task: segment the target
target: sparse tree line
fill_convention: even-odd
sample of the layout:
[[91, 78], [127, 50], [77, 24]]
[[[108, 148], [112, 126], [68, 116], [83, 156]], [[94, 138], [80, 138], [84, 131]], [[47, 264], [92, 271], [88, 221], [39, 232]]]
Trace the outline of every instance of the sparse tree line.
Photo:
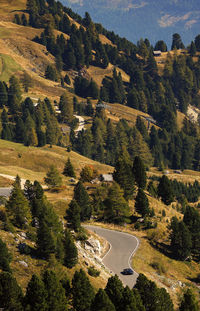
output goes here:
[[171, 242], [171, 247], [173, 256], [180, 260], [184, 260], [190, 256], [198, 262], [200, 258], [200, 215], [197, 209], [188, 205], [185, 211], [184, 216], [182, 221], [180, 221], [175, 217], [172, 218], [170, 226], [171, 232], [170, 238]]
[[[131, 126], [125, 119], [122, 119], [114, 125], [112, 121], [108, 119], [103, 108], [97, 105], [95, 113], [91, 110], [90, 116], [92, 116], [92, 127], [82, 132], [79, 132], [77, 138], [72, 130], [70, 134], [70, 142], [74, 150], [85, 156], [106, 164], [115, 165], [117, 159], [121, 154], [125, 154], [129, 161], [133, 161], [135, 156], [139, 155], [148, 167], [153, 165], [162, 169], [165, 167], [169, 167], [175, 169], [189, 169], [199, 170], [200, 157], [199, 156], [199, 148], [200, 144], [197, 127], [189, 121], [185, 119], [182, 130], [169, 133], [165, 128], [157, 129], [154, 125], [149, 130], [147, 127], [147, 121], [138, 115], [135, 126]], [[74, 109], [78, 109], [83, 114], [88, 114], [85, 107], [82, 107], [82, 111], [77, 104]], [[164, 114], [162, 119], [162, 123], [166, 117], [166, 122], [171, 122], [171, 118], [168, 114]]]
[[[156, 181], [150, 181], [147, 188], [150, 194], [154, 197], [161, 197], [163, 202], [167, 205], [176, 200], [181, 204], [182, 204], [183, 209], [187, 203], [193, 203], [198, 202], [200, 195], [200, 185], [198, 181], [196, 180], [195, 182], [191, 183], [185, 183], [178, 181], [175, 179], [170, 180], [166, 175], [163, 175], [162, 178], [157, 177], [159, 178], [152, 177], [153, 180], [156, 179]], [[157, 188], [156, 184], [159, 183], [158, 187]]]

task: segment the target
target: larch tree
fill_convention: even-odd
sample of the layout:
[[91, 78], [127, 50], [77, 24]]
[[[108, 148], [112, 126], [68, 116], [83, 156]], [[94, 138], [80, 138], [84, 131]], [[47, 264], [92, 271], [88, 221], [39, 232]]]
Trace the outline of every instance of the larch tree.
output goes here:
[[128, 203], [124, 198], [124, 192], [116, 182], [111, 185], [108, 191], [108, 195], [104, 202], [105, 207], [104, 218], [105, 220], [113, 222], [122, 223], [126, 220], [124, 219], [129, 216], [130, 210]]
[[58, 187], [62, 185], [62, 178], [59, 173], [55, 166], [52, 165], [47, 173], [45, 178], [44, 179], [45, 183], [47, 184], [50, 189], [56, 187]]
[[69, 157], [67, 161], [65, 164], [65, 166], [63, 171], [63, 175], [71, 177], [76, 178], [76, 177], [73, 166]]

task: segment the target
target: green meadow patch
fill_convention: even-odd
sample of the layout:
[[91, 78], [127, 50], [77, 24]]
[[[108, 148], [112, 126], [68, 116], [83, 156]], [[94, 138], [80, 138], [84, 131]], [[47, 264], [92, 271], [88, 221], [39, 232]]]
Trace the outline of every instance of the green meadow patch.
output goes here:
[[12, 74], [22, 69], [21, 66], [18, 65], [11, 56], [4, 54], [0, 54], [0, 80], [5, 81], [7, 82]]

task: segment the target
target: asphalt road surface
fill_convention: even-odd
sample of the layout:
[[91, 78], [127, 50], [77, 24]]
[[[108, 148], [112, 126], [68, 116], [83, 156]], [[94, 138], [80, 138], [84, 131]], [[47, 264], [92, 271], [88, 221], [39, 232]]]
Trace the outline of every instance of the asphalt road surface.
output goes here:
[[103, 264], [111, 271], [115, 274], [117, 274], [122, 281], [124, 285], [128, 285], [131, 289], [134, 285], [139, 274], [134, 271], [134, 275], [123, 275], [121, 272], [126, 268], [131, 268], [134, 270], [131, 264], [131, 259], [137, 249], [139, 245], [139, 240], [135, 237], [129, 234], [117, 231], [105, 229], [96, 226], [92, 226], [86, 225], [85, 227], [89, 230], [93, 231], [98, 235], [106, 239], [110, 244], [110, 249], [107, 253], [102, 260]]
[[7, 188], [9, 187], [5, 188], [0, 188], [0, 196], [7, 197], [9, 197], [12, 189], [11, 187]]

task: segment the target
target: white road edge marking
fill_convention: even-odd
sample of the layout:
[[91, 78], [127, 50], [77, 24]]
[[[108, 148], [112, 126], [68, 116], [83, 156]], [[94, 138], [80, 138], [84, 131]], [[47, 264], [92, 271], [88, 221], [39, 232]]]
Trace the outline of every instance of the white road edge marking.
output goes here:
[[[113, 232], [114, 231], [118, 232], [122, 234], [131, 236], [132, 238], [136, 239], [137, 244], [136, 247], [131, 254], [128, 261], [129, 268], [131, 268], [138, 277], [140, 275], [132, 268], [131, 264], [131, 260], [138, 248], [140, 243], [138, 238], [133, 235], [132, 235], [128, 233], [116, 230], [114, 230], [103, 228], [99, 226], [89, 225], [83, 225], [89, 227], [94, 227], [102, 229]], [[108, 242], [110, 247], [108, 251], [104, 256], [102, 259], [102, 261], [103, 261], [105, 257], [109, 254], [112, 248], [112, 245], [107, 241]], [[96, 232], [95, 233], [98, 235]]]

